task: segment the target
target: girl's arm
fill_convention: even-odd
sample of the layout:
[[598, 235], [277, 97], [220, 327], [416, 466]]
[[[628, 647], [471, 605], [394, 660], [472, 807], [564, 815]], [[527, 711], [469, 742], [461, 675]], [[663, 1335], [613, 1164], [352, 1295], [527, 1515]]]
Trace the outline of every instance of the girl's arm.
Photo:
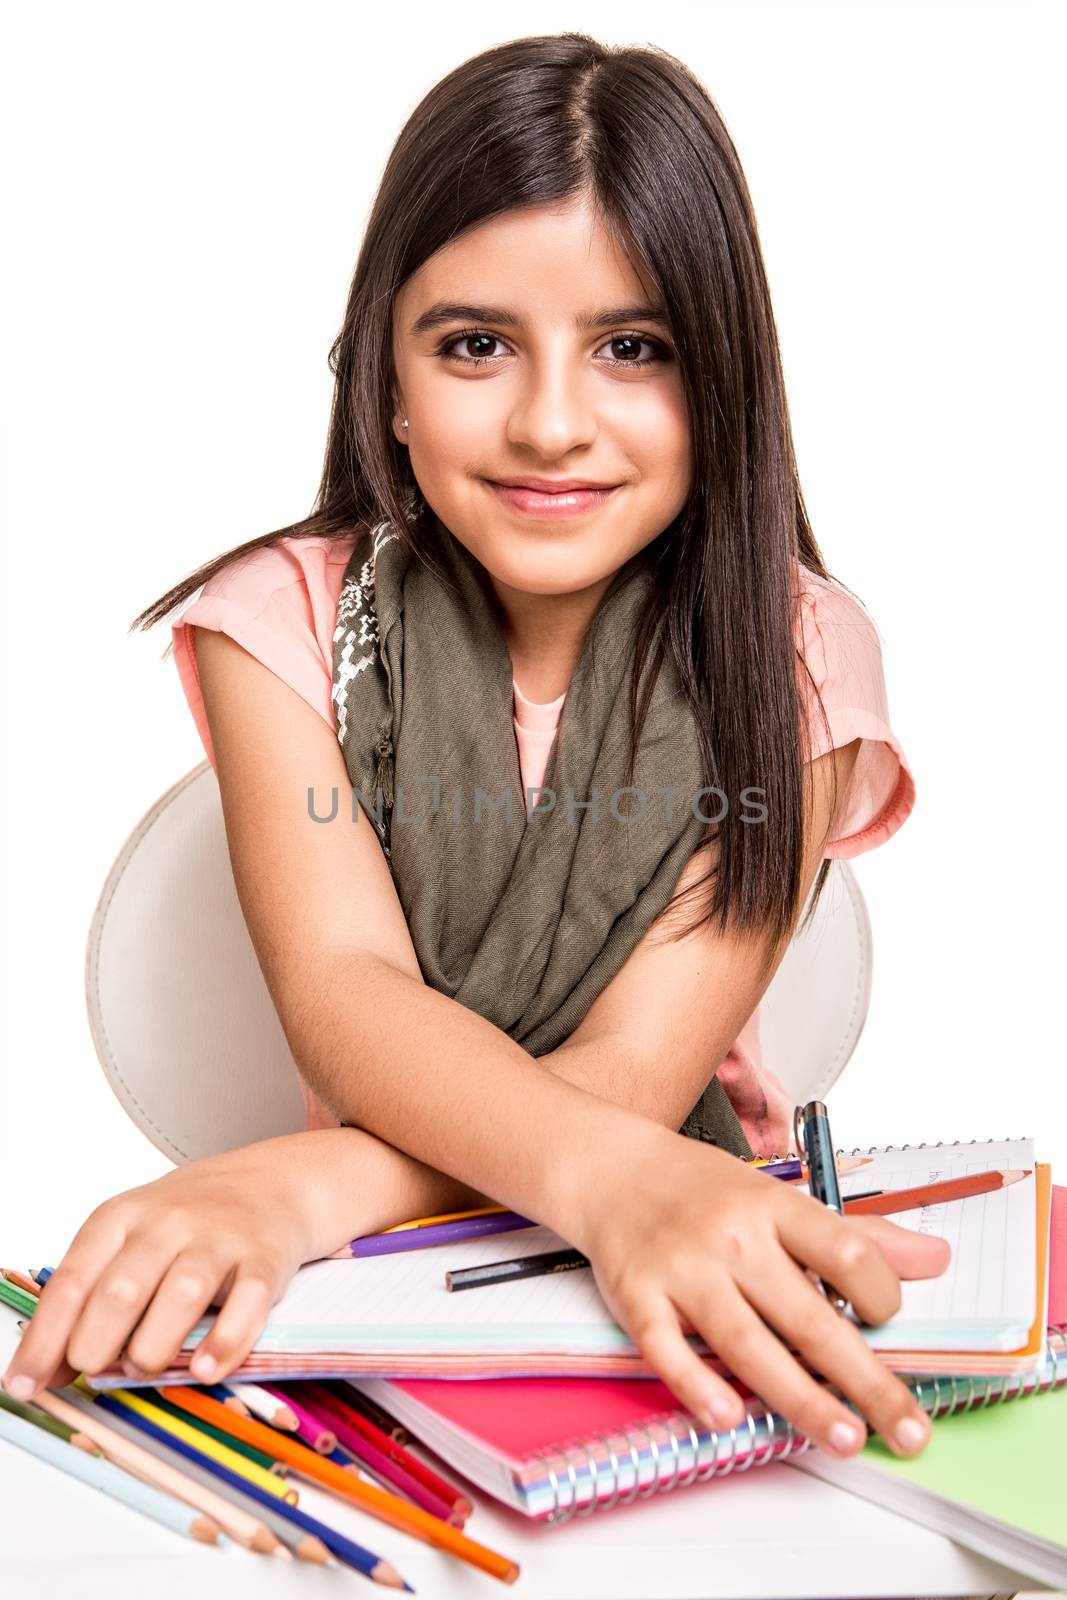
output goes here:
[[[623, 1105], [611, 1103], [545, 1070], [497, 1027], [423, 983], [384, 858], [369, 824], [314, 825], [307, 814], [307, 788], [349, 790], [338, 744], [302, 702], [238, 647], [214, 634], [201, 662], [234, 873], [249, 930], [295, 1056], [309, 1081], [342, 1115], [422, 1162], [553, 1227], [589, 1254], [605, 1301], [685, 1407], [731, 1425], [741, 1418], [739, 1397], [697, 1359], [682, 1334], [695, 1327], [735, 1372], [824, 1447], [847, 1455], [863, 1441], [854, 1416], [806, 1373], [767, 1325], [775, 1326], [811, 1365], [837, 1383], [903, 1454], [918, 1448], [926, 1437], [926, 1421], [906, 1390], [813, 1288], [805, 1268], [833, 1282], [867, 1321], [884, 1321], [900, 1304], [899, 1274], [918, 1276], [944, 1270], [944, 1246], [886, 1223], [866, 1228]], [[173, 1264], [173, 1203], [161, 1210], [157, 1196], [131, 1210], [122, 1196], [84, 1229], [42, 1296], [49, 1334], [30, 1328], [35, 1370], [53, 1355], [65, 1316], [75, 1323], [69, 1356], [117, 1303], [142, 1307], [165, 1276], [143, 1322], [155, 1336], [174, 1311], [185, 1251], [199, 1267], [184, 1290], [194, 1322], [217, 1286], [219, 1219], [231, 1251], [243, 1241], [262, 1259], [265, 1213], [255, 1211], [255, 1190], [274, 1221], [275, 1251], [236, 1310], [241, 1271], [216, 1324], [233, 1326], [260, 1312], [264, 1287], [280, 1292], [313, 1231], [307, 1195], [322, 1193], [314, 1171], [300, 1176], [289, 1163], [265, 1167], [255, 1148], [220, 1158], [179, 1212], [178, 1258]], [[678, 1102], [691, 1107], [707, 1078], [704, 1067]], [[186, 1171], [159, 1181], [184, 1194], [191, 1177]], [[239, 1189], [236, 1218], [218, 1209]], [[906, 1420], [916, 1428], [910, 1441], [895, 1431]]]

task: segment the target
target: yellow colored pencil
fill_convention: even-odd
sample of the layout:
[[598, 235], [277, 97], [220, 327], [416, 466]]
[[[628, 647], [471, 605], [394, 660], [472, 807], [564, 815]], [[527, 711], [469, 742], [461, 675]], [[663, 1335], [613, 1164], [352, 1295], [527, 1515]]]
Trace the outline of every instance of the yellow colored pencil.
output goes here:
[[108, 1391], [111, 1398], [144, 1417], [161, 1429], [173, 1435], [232, 1472], [247, 1479], [273, 1496], [294, 1506], [298, 1504], [298, 1491], [278, 1476], [214, 1439], [199, 1429], [173, 1416], [130, 1390], [117, 1389]]

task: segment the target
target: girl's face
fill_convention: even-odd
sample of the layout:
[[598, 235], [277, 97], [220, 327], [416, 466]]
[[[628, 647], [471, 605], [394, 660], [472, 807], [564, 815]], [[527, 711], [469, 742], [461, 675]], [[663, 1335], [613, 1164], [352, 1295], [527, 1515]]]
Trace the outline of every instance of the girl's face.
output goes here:
[[[680, 370], [663, 320], [634, 270], [585, 202], [512, 211], [480, 225], [433, 255], [404, 285], [395, 304], [393, 346], [399, 408], [392, 424], [398, 441], [408, 446], [414, 477], [433, 512], [500, 585], [523, 594], [564, 595], [604, 582], [659, 534], [683, 508], [691, 489], [691, 440]], [[528, 496], [502, 494], [495, 484], [525, 477], [608, 485], [609, 493], [577, 499], [577, 511], [563, 515], [575, 496], [549, 500], [549, 515], [534, 513]]]

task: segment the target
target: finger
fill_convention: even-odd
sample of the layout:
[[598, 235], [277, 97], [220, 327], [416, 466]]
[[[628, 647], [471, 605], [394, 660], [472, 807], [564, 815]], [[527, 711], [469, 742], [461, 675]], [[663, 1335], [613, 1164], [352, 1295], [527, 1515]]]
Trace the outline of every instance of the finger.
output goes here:
[[[707, 1367], [683, 1336], [676, 1308], [662, 1292], [650, 1288], [639, 1296], [633, 1293], [624, 1304], [616, 1298], [611, 1312], [630, 1335], [644, 1356], [684, 1409], [716, 1430], [739, 1426], [745, 1414], [745, 1407], [735, 1389]], [[737, 1293], [724, 1279], [723, 1294]]]
[[[750, 1302], [770, 1324], [781, 1331], [798, 1353], [844, 1393], [897, 1455], [909, 1456], [918, 1452], [929, 1439], [930, 1421], [909, 1390], [870, 1349], [855, 1326], [837, 1312], [788, 1257], [781, 1255], [765, 1264], [764, 1270], [742, 1285]], [[817, 1401], [809, 1394], [812, 1421], [822, 1430], [831, 1419], [856, 1421], [847, 1408], [817, 1384], [820, 1393]]]
[[900, 1278], [911, 1280], [938, 1276], [945, 1271], [951, 1259], [951, 1246], [948, 1240], [907, 1228], [879, 1216], [849, 1218], [851, 1226], [862, 1229], [877, 1243], [887, 1261]]
[[885, 1322], [901, 1308], [900, 1280], [869, 1231], [857, 1225], [860, 1219], [849, 1219], [805, 1196], [797, 1195], [800, 1205], [783, 1207], [778, 1219], [778, 1238], [796, 1262], [815, 1271], [823, 1281], [846, 1297], [862, 1320], [874, 1324]]
[[3, 1377], [4, 1388], [14, 1397], [25, 1401], [50, 1384], [53, 1377], [66, 1369], [65, 1359], [69, 1337], [99, 1276], [122, 1245], [126, 1233], [118, 1212], [94, 1212], [79, 1231], [62, 1260], [47, 1280], [18, 1347]]
[[[855, 1454], [866, 1440], [864, 1422], [826, 1388], [808, 1374], [769, 1328], [743, 1294], [732, 1286], [732, 1294], [709, 1299], [703, 1285], [686, 1300], [686, 1312], [705, 1340], [726, 1363], [730, 1371], [760, 1397], [771, 1410], [779, 1413], [798, 1430], [837, 1458]], [[830, 1310], [819, 1291], [807, 1286], [813, 1301]], [[796, 1274], [799, 1283], [806, 1285], [802, 1272]]]
[[200, 1344], [189, 1365], [194, 1375], [202, 1383], [221, 1381], [243, 1362], [261, 1332], [272, 1306], [282, 1289], [277, 1273], [268, 1266], [249, 1263], [241, 1266], [214, 1322]]
[[119, 1358], [174, 1258], [175, 1248], [131, 1237], [102, 1272], [89, 1295], [68, 1340], [67, 1357], [78, 1371], [88, 1374], [98, 1373]]
[[179, 1252], [168, 1267], [127, 1346], [128, 1358], [144, 1376], [159, 1373], [172, 1364], [186, 1336], [206, 1312], [216, 1291], [232, 1267], [232, 1259], [203, 1247], [192, 1246]]

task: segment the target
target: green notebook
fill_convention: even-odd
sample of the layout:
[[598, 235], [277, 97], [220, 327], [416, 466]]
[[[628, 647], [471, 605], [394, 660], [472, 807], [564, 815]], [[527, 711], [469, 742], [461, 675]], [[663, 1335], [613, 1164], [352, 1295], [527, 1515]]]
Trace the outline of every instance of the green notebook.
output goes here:
[[824, 1478], [921, 1523], [1056, 1589], [1067, 1588], [1067, 1387], [941, 1416], [935, 1423], [930, 1443], [919, 1456], [904, 1460], [893, 1455], [879, 1438], [871, 1438], [858, 1457], [837, 1462], [816, 1449], [792, 1459], [790, 1465]]

